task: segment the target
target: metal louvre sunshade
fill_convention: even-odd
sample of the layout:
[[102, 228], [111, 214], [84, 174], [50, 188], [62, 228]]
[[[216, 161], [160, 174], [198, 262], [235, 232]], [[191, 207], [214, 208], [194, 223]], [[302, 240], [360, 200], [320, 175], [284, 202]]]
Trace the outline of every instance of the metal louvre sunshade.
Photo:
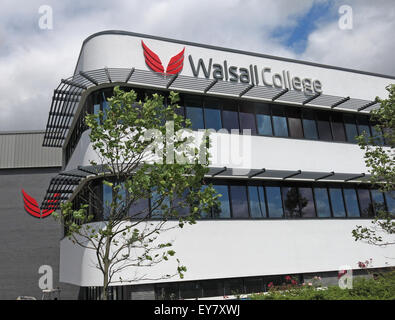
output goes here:
[[222, 167], [210, 167], [207, 177], [229, 177], [240, 178], [257, 179], [261, 178], [272, 179], [278, 179], [285, 180], [289, 179], [298, 180], [325, 181], [333, 181], [344, 182], [353, 181], [368, 182], [370, 175], [366, 175], [365, 173], [346, 173], [324, 172], [320, 172], [296, 170], [276, 170], [263, 168], [261, 169], [241, 169]]
[[[241, 169], [222, 167], [210, 167], [208, 172], [205, 178], [227, 178], [231, 177], [236, 178], [244, 178], [252, 180], [258, 180], [262, 178], [281, 180], [289, 180], [287, 179], [298, 180], [327, 181], [336, 181], [341, 182], [354, 181], [367, 182], [368, 175], [363, 174], [347, 173], [321, 172], [315, 172], [296, 170], [272, 170], [263, 168], [261, 169]], [[61, 203], [67, 201], [78, 187], [83, 183], [86, 178], [110, 172], [102, 165], [97, 166], [81, 166], [73, 170], [60, 172], [57, 176], [51, 179], [50, 183], [45, 196], [42, 202], [41, 209], [52, 209], [56, 210], [60, 208]]]
[[379, 104], [373, 101], [334, 96], [322, 94], [310, 95], [303, 92], [260, 85], [254, 85], [246, 83], [239, 83], [181, 75], [171, 76], [165, 76], [151, 71], [132, 68], [104, 68], [79, 73], [67, 79], [63, 79], [54, 92], [44, 137], [43, 146], [56, 147], [62, 147], [83, 93], [89, 88], [103, 84], [115, 83], [120, 84], [125, 83], [152, 88], [175, 90], [186, 92], [194, 92], [247, 98], [268, 101], [275, 101], [299, 105], [305, 105], [322, 108], [333, 108], [366, 113], [373, 109], [378, 108]]

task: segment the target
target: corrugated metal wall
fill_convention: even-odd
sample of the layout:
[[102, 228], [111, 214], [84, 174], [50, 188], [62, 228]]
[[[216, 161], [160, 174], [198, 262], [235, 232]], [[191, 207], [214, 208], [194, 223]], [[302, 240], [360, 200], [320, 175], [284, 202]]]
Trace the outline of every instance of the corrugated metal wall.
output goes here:
[[42, 167], [54, 167], [61, 166], [62, 162], [62, 152], [61, 148], [56, 148], [42, 147], [42, 143], [44, 135], [44, 131], [28, 131], [24, 132], [0, 132], [0, 169]]

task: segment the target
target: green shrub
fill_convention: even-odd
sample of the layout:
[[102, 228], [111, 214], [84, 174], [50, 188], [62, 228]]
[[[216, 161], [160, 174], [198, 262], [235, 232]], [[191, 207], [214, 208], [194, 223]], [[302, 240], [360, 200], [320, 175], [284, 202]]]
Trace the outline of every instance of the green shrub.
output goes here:
[[342, 289], [337, 286], [329, 286], [323, 289], [312, 286], [295, 286], [285, 291], [274, 288], [270, 289], [268, 293], [263, 293], [253, 294], [248, 297], [253, 300], [395, 300], [395, 270], [376, 277], [367, 279], [363, 278], [354, 279], [352, 289]]

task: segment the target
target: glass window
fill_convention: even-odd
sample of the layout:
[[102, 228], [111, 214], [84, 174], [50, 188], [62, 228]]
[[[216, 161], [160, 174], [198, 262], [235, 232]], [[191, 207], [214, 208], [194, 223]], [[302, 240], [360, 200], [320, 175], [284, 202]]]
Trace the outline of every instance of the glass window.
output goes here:
[[192, 127], [192, 130], [204, 129], [203, 112], [202, 108], [200, 107], [191, 107], [187, 106], [185, 107], [186, 111], [186, 118], [190, 119], [192, 124], [191, 129]]
[[372, 132], [372, 137], [374, 137], [374, 143], [378, 145], [384, 145], [384, 138], [383, 136], [380, 128], [376, 129], [375, 125], [376, 125], [375, 123], [371, 121], [370, 123], [370, 127]]
[[329, 119], [329, 114], [330, 113], [321, 111], [322, 112], [317, 112], [317, 126], [320, 140], [328, 141], [332, 141], [332, 137]]
[[200, 298], [202, 295], [202, 290], [200, 285], [199, 282], [180, 282], [179, 290], [180, 292], [180, 299], [187, 299]]
[[146, 217], [149, 212], [149, 203], [148, 199], [139, 199], [135, 201], [134, 201], [132, 205], [130, 206], [129, 211], [129, 216], [134, 219], [141, 219], [145, 217]]
[[357, 118], [358, 130], [360, 135], [363, 134], [364, 131], [369, 138], [371, 136], [369, 122], [369, 118], [364, 116], [358, 116]]
[[387, 207], [388, 212], [392, 214], [393, 215], [395, 215], [395, 191], [391, 191], [393, 192], [387, 192], [386, 191], [385, 196]]
[[[93, 109], [94, 114], [97, 115], [99, 113], [100, 109], [100, 104], [94, 104]], [[99, 119], [98, 119], [95, 121], [99, 123]]]
[[346, 136], [344, 128], [342, 113], [333, 113], [331, 116], [332, 131], [333, 135], [333, 140], [336, 141], [346, 141]]
[[204, 110], [205, 118], [205, 128], [208, 129], [213, 129], [218, 131], [218, 130], [222, 129], [221, 112], [219, 109], [207, 108], [207, 106]]
[[245, 129], [249, 129], [251, 130], [251, 134], [255, 135], [256, 133], [256, 127], [254, 109], [254, 105], [250, 103], [243, 103], [240, 107], [239, 113], [240, 121], [240, 128], [241, 130]]
[[300, 217], [299, 203], [298, 190], [296, 187], [282, 187], [282, 193], [284, 201], [284, 205], [285, 217], [289, 218]]
[[280, 187], [265, 187], [266, 191], [267, 202], [268, 208], [269, 217], [272, 218], [282, 218], [283, 216], [283, 210], [281, 194]]
[[287, 108], [287, 114], [288, 120], [289, 134], [291, 137], [298, 138], [303, 138], [303, 133], [301, 117], [300, 109], [297, 107], [291, 107]]
[[370, 193], [368, 189], [358, 189], [358, 196], [361, 214], [361, 217], [373, 217], [373, 207], [371, 202]]
[[371, 194], [375, 211], [377, 215], [379, 212], [380, 211], [385, 211], [386, 209], [385, 207], [384, 196], [382, 192], [378, 190], [371, 190]]
[[266, 210], [265, 201], [264, 188], [261, 186], [248, 186], [249, 203], [250, 213], [251, 217], [255, 218], [259, 218], [266, 217]]
[[249, 217], [247, 195], [245, 186], [239, 186], [231, 185], [230, 188], [231, 199], [232, 209], [232, 217], [235, 218], [247, 218]]
[[159, 283], [161, 284], [156, 284], [156, 291], [157, 299], [160, 300], [174, 300], [179, 299], [179, 292], [178, 283]]
[[105, 101], [107, 100], [103, 101], [103, 120], [106, 120], [107, 116], [107, 112], [109, 109], [109, 105], [107, 101]]
[[301, 216], [305, 218], [309, 218], [316, 217], [312, 188], [306, 187], [301, 187], [303, 188], [298, 188], [299, 192], [299, 202], [301, 210]]
[[244, 282], [245, 293], [259, 293], [264, 291], [263, 284], [263, 279], [261, 278], [246, 278], [245, 277]]
[[256, 116], [257, 120], [257, 124], [258, 128], [257, 129], [259, 134], [261, 135], [265, 135], [272, 136], [273, 134], [272, 128], [271, 115], [270, 106], [266, 104], [256, 104], [255, 107]]
[[203, 291], [203, 297], [213, 297], [224, 296], [224, 285], [222, 280], [205, 280], [200, 283], [202, 287]]
[[275, 136], [284, 137], [288, 137], [288, 131], [287, 120], [285, 116], [284, 115], [284, 108], [281, 106], [274, 105], [276, 106], [272, 106], [272, 115], [274, 134]]
[[340, 188], [329, 188], [329, 190], [331, 202], [333, 214], [334, 217], [344, 217], [346, 216], [345, 212], [345, 208], [342, 193], [342, 189]]
[[239, 129], [239, 123], [238, 118], [237, 105], [234, 101], [228, 100], [226, 100], [223, 107], [222, 116], [223, 127], [229, 131], [230, 133], [232, 129]]
[[165, 215], [164, 214], [169, 212], [168, 209], [171, 208], [170, 202], [169, 198], [161, 196], [157, 192], [153, 191], [152, 193], [152, 197], [150, 200], [151, 212], [152, 218], [157, 218], [155, 219], [161, 218]]
[[344, 114], [343, 116], [346, 132], [347, 141], [349, 142], [356, 143], [356, 136], [358, 135], [356, 123], [354, 115], [350, 114]]
[[223, 195], [217, 199], [220, 203], [220, 207], [214, 207], [212, 211], [212, 214], [213, 218], [230, 218], [230, 208], [229, 199], [228, 186], [226, 185], [213, 185], [213, 187], [216, 191], [218, 194]]
[[178, 217], [183, 217], [188, 216], [191, 212], [189, 205], [186, 200], [188, 195], [188, 191], [185, 190], [182, 195], [182, 197], [176, 197], [173, 201], [173, 208], [177, 211], [178, 215]]
[[359, 217], [360, 215], [359, 207], [358, 202], [356, 191], [355, 189], [348, 188], [344, 188], [343, 191], [347, 212], [347, 216], [350, 217]]
[[113, 195], [112, 191], [112, 187], [109, 186], [105, 184], [103, 184], [103, 206], [104, 204], [103, 219], [107, 221], [111, 213], [111, 206]]
[[241, 279], [225, 279], [224, 282], [225, 295], [236, 295], [244, 293], [243, 286], [243, 280]]
[[316, 125], [315, 114], [314, 112], [309, 110], [305, 110], [302, 115], [303, 117], [303, 123], [304, 137], [307, 139], [312, 139], [317, 140], [318, 138], [317, 127]]
[[314, 193], [315, 201], [317, 213], [318, 217], [322, 217], [322, 218], [326, 217], [330, 217], [331, 215], [329, 200], [327, 190], [326, 188], [315, 188], [313, 189]]

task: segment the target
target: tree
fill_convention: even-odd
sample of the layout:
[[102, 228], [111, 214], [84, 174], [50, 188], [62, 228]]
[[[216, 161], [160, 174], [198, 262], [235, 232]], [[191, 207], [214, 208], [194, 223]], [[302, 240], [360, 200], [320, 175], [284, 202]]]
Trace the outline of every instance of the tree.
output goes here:
[[[373, 186], [377, 187], [381, 192], [386, 192], [388, 196], [395, 200], [395, 159], [394, 155], [395, 139], [395, 85], [393, 84], [386, 87], [389, 94], [388, 99], [375, 99], [381, 104], [380, 108], [371, 111], [371, 119], [375, 125], [373, 128], [373, 135], [370, 137], [365, 133], [358, 137], [358, 143], [361, 149], [365, 151], [365, 162], [371, 175], [370, 180]], [[372, 227], [357, 226], [352, 232], [353, 236], [356, 241], [361, 240], [374, 245], [383, 246], [395, 244], [394, 234], [395, 232], [395, 222], [393, 221], [394, 213], [388, 212], [382, 206], [375, 204], [377, 214], [372, 222]]]
[[[97, 260], [96, 266], [103, 274], [103, 299], [107, 300], [110, 283], [148, 279], [147, 275], [130, 275], [138, 268], [155, 266], [175, 255], [171, 242], [161, 241], [160, 234], [173, 228], [181, 228], [186, 224], [194, 224], [202, 211], [206, 212], [217, 203], [218, 195], [211, 185], [202, 187], [209, 157], [207, 151], [208, 135], [203, 135], [200, 145], [190, 129], [190, 120], [186, 120], [178, 113], [178, 94], [170, 92], [167, 104], [163, 96], [156, 94], [146, 98], [144, 102], [138, 100], [135, 91], [125, 92], [115, 86], [113, 98], [108, 99], [109, 109], [86, 116], [86, 123], [90, 129], [90, 140], [99, 160], [90, 162], [96, 172], [96, 180], [86, 181], [85, 190], [79, 194], [82, 205], [77, 207], [70, 202], [63, 203], [59, 217], [65, 228], [67, 237], [77, 245], [95, 251]], [[178, 266], [174, 274], [161, 275], [160, 278], [168, 278], [177, 274], [182, 277], [186, 269], [177, 258]], [[103, 200], [95, 190], [95, 181], [100, 181], [99, 187], [108, 192], [109, 200]], [[127, 270], [129, 276], [127, 280], [120, 277], [119, 272]], [[169, 220], [177, 221], [169, 226]], [[150, 205], [141, 205], [147, 203], [150, 198]], [[101, 219], [94, 218], [101, 215]]]

